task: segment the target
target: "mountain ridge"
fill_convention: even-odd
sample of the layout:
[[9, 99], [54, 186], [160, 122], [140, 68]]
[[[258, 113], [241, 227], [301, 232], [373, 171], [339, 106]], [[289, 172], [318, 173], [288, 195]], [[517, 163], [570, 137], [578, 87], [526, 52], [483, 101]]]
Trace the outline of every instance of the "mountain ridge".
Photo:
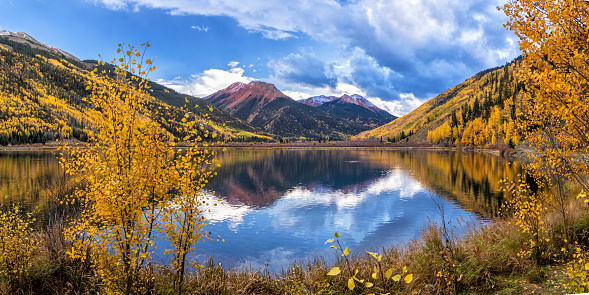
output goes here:
[[[355, 113], [364, 113], [363, 116], [377, 117], [373, 120], [358, 120], [357, 116], [348, 116], [350, 111], [341, 112], [342, 116], [320, 107], [314, 107], [294, 100], [283, 93], [272, 84], [260, 81], [254, 81], [247, 84], [238, 82], [232, 84], [225, 88], [205, 97], [207, 101], [240, 119], [244, 120], [265, 131], [280, 136], [292, 137], [327, 138], [343, 140], [362, 131], [370, 129], [389, 121], [386, 116], [375, 112], [370, 103], [349, 103], [344, 101], [340, 103], [354, 106], [372, 113], [367, 115], [361, 110]], [[349, 101], [359, 99], [346, 96]], [[340, 109], [339, 105], [331, 108]]]
[[[218, 91], [210, 95], [203, 98], [218, 107], [229, 112], [233, 116], [251, 123], [265, 105], [280, 97], [292, 99], [280, 91], [272, 84], [260, 81], [253, 81], [247, 84], [240, 82], [233, 83], [226, 88]], [[241, 115], [247, 110], [247, 116]]]
[[[59, 138], [73, 138], [83, 141], [87, 139], [86, 131], [94, 126], [87, 113], [91, 107], [84, 99], [91, 93], [86, 87], [90, 84], [90, 74], [89, 70], [97, 66], [97, 61], [72, 59], [63, 54], [64, 50], [53, 50], [54, 47], [45, 47], [35, 39], [26, 33], [13, 34], [4, 30], [0, 40], [0, 106], [0, 145], [42, 143]], [[183, 95], [150, 81], [151, 88], [149, 94], [145, 94], [145, 102], [149, 109], [156, 110], [154, 118], [165, 129], [177, 138], [183, 134], [180, 122], [187, 111], [200, 118], [211, 118], [208, 126], [222, 138], [249, 137], [272, 138], [265, 132], [227, 114], [201, 99]], [[108, 76], [113, 67], [107, 64], [104, 68]], [[198, 103], [200, 107], [194, 107]]]
[[5, 30], [0, 30], [0, 37], [5, 37], [17, 42], [27, 44], [30, 46], [38, 48], [42, 48], [46, 50], [51, 51], [57, 54], [60, 54], [66, 57], [66, 58], [81, 62], [81, 60], [75, 56], [65, 51], [47, 44], [40, 42], [30, 35], [24, 32], [12, 32]]
[[371, 130], [365, 131], [351, 138], [359, 140], [372, 139], [383, 137], [392, 142], [402, 140], [423, 143], [427, 142], [437, 144], [456, 146], [493, 146], [506, 145], [515, 146], [520, 141], [515, 126], [515, 121], [519, 114], [518, 107], [521, 103], [522, 96], [518, 94], [522, 91], [523, 86], [512, 73], [518, 68], [519, 57], [505, 65], [484, 70], [479, 72], [463, 82], [447, 90], [424, 103], [411, 112], [389, 123]]
[[297, 100], [298, 102], [315, 107], [318, 107], [324, 104], [339, 100], [346, 103], [354, 104], [372, 111], [372, 112], [385, 114], [381, 112], [385, 112], [391, 114], [386, 111], [379, 108], [367, 99], [360, 95], [356, 94], [351, 95], [345, 94], [339, 97], [335, 96], [329, 96], [323, 95], [315, 96], [300, 100]]

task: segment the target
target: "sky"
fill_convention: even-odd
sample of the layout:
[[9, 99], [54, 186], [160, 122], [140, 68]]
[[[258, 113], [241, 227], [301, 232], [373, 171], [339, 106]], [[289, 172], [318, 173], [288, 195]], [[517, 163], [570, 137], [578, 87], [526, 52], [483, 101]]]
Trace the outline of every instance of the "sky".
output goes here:
[[502, 26], [508, 19], [498, 8], [507, 0], [223, 0], [0, 0], [0, 30], [26, 32], [41, 42], [60, 48], [82, 59], [99, 59], [99, 53], [106, 62], [115, 57], [118, 43], [136, 45], [147, 42], [152, 45], [145, 55], [152, 57], [157, 68], [150, 78], [185, 94], [203, 97], [222, 89], [235, 82], [262, 81], [275, 84], [278, 89], [296, 100], [318, 95], [360, 94], [378, 106], [398, 116], [408, 113], [427, 100], [460, 83], [480, 71], [505, 64], [520, 55], [516, 36]]

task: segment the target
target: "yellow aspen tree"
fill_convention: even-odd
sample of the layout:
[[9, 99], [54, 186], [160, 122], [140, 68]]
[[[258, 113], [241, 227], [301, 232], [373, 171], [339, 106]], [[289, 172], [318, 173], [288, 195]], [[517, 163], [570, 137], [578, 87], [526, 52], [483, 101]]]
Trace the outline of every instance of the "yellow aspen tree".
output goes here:
[[[563, 179], [573, 180], [582, 188], [577, 197], [585, 197], [589, 187], [589, 105], [589, 29], [589, 2], [580, 0], [537, 1], [533, 0], [511, 0], [502, 8], [509, 18], [506, 27], [514, 31], [520, 39], [519, 43], [523, 56], [517, 78], [525, 83], [521, 115], [525, 118], [517, 123], [521, 131], [535, 152], [529, 155], [533, 162], [527, 167], [548, 190], [552, 197], [550, 201], [561, 213], [565, 228], [567, 228], [567, 220], [566, 211], [563, 206], [566, 202], [563, 186]], [[574, 280], [569, 291], [582, 292], [588, 291], [585, 280], [582, 285], [575, 285]], [[581, 266], [583, 278], [587, 278], [587, 268]], [[565, 230], [563, 239], [567, 239], [569, 233]], [[578, 246], [576, 255], [581, 255]], [[582, 256], [574, 256], [577, 261]]]
[[458, 140], [460, 133], [459, 128], [456, 126], [455, 125], [452, 129], [452, 142], [456, 142]]
[[468, 146], [473, 144], [473, 139], [472, 124], [473, 123], [469, 122], [463, 132], [463, 135], [461, 141], [463, 144]]
[[36, 220], [32, 217], [32, 213], [24, 214], [18, 206], [14, 206], [8, 210], [0, 210], [0, 279], [9, 283], [9, 287], [16, 286], [22, 286], [24, 283], [24, 275], [29, 269], [31, 265], [31, 260], [37, 247], [37, 242], [32, 239], [32, 223]]
[[484, 125], [481, 118], [477, 118], [472, 122], [473, 128], [472, 126], [473, 138], [473, 144], [477, 146], [481, 146], [485, 142]]
[[500, 181], [504, 191], [508, 192], [512, 197], [508, 202], [505, 213], [511, 213], [522, 234], [528, 239], [526, 243], [528, 247], [521, 250], [519, 256], [528, 256], [532, 258], [536, 264], [539, 264], [545, 249], [548, 241], [545, 223], [543, 219], [543, 213], [547, 210], [544, 192], [534, 192], [526, 181], [524, 176], [518, 174], [515, 180], [505, 181], [507, 180]]
[[509, 121], [503, 125], [504, 133], [505, 135], [504, 140], [504, 144], [508, 145], [509, 144], [517, 145], [519, 141], [518, 140], [517, 135], [516, 126], [514, 121]]
[[451, 128], [449, 123], [447, 121], [439, 127], [440, 135], [440, 140], [444, 140], [447, 143], [452, 143], [451, 136], [452, 138], [452, 128]]
[[[176, 257], [186, 257], [186, 253], [192, 249], [192, 244], [209, 235], [202, 228], [206, 223], [202, 213], [206, 204], [201, 192], [207, 178], [212, 175], [211, 169], [216, 165], [212, 154], [199, 148], [196, 141], [203, 139], [194, 135], [206, 134], [204, 126], [196, 126], [196, 119], [187, 115], [183, 122], [187, 131], [188, 149], [183, 153], [174, 149], [174, 138], [151, 118], [158, 114], [146, 108], [147, 101], [151, 99], [145, 92], [150, 89], [146, 76], [155, 69], [150, 59], [146, 59], [144, 54], [149, 44], [145, 44], [142, 52], [132, 46], [119, 45], [117, 52], [123, 56], [110, 62], [115, 67], [113, 72], [93, 70], [91, 76], [92, 85], [87, 86], [92, 92], [87, 100], [93, 108], [91, 118], [95, 123], [97, 129], [90, 133], [89, 143], [83, 147], [71, 147], [63, 145], [61, 163], [64, 169], [85, 184], [68, 198], [69, 203], [80, 203], [84, 210], [78, 218], [71, 220], [66, 236], [74, 245], [68, 252], [71, 258], [90, 259], [94, 270], [103, 281], [107, 294], [135, 294], [143, 268], [155, 249], [155, 241], [160, 229], [172, 240], [175, 272], [184, 268], [185, 258], [178, 263]], [[181, 292], [183, 278], [178, 278], [176, 294]], [[172, 217], [172, 211], [178, 212]]]
[[523, 102], [522, 114], [526, 119], [518, 123], [530, 145], [537, 152], [530, 156], [537, 162], [544, 162], [559, 166], [558, 172], [568, 178], [576, 180], [586, 192], [589, 187], [589, 180], [585, 177], [589, 171], [589, 54], [589, 5], [588, 1], [574, 0], [540, 1], [530, 0], [511, 0], [502, 8], [509, 17], [506, 27], [514, 31], [520, 39], [519, 43], [523, 56], [521, 69], [517, 74], [519, 81], [525, 81], [527, 90], [523, 92]]

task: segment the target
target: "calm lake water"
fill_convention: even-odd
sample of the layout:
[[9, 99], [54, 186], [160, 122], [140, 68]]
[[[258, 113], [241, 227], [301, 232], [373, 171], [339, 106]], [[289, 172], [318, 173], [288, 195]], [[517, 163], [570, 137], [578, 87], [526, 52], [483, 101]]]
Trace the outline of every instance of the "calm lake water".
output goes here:
[[[317, 255], [333, 257], [324, 241], [333, 237], [334, 232], [341, 232], [340, 242], [354, 253], [374, 250], [416, 237], [429, 221], [441, 221], [441, 214], [436, 202], [444, 207], [446, 220], [458, 225], [457, 218], [481, 220], [496, 215], [503, 198], [497, 182], [502, 178], [515, 176], [522, 171], [518, 162], [489, 154], [441, 151], [335, 150], [228, 150], [219, 156], [221, 167], [217, 170], [218, 175], [210, 181], [208, 188], [222, 204], [213, 208], [207, 216], [210, 222], [206, 229], [214, 236], [220, 235], [226, 242], [203, 242], [197, 244], [195, 252], [199, 261], [212, 256], [216, 262], [239, 267], [246, 263], [254, 267], [268, 266], [269, 271], [278, 271], [293, 261]], [[57, 159], [52, 153], [4, 152], [0, 154], [0, 205], [19, 203], [27, 210], [38, 207], [41, 225], [47, 212], [45, 205], [48, 186], [60, 172]], [[167, 261], [161, 254], [156, 253], [155, 260]], [[159, 248], [163, 250], [165, 243], [159, 243]]]

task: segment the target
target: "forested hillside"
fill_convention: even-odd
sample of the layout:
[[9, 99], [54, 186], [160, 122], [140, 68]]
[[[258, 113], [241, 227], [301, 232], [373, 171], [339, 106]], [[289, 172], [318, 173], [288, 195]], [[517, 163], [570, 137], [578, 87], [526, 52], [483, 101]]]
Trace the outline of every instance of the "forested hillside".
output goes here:
[[480, 146], [491, 145], [517, 145], [520, 139], [517, 133], [514, 121], [520, 114], [517, 107], [521, 102], [520, 92], [522, 86], [513, 75], [520, 61], [516, 60], [504, 66], [491, 69], [481, 72], [465, 81], [428, 101], [412, 112], [390, 123], [375, 129], [360, 134], [356, 137], [360, 139], [385, 137], [391, 142], [403, 141], [424, 142], [446, 145]]
[[[3, 36], [0, 40], [0, 145], [7, 145], [41, 143], [60, 138], [86, 141], [88, 129], [92, 129], [93, 122], [89, 121], [87, 112], [93, 108], [82, 99], [90, 94], [86, 89], [89, 84], [89, 69], [96, 67], [96, 61], [81, 61], [69, 58], [64, 55], [38, 47], [33, 47], [25, 42], [18, 42]], [[211, 120], [210, 126], [222, 136], [228, 138], [240, 136], [256, 136], [263, 133], [258, 129], [216, 108], [202, 99], [185, 96], [155, 83], [151, 83], [151, 95], [145, 95], [144, 101], [150, 108], [158, 110], [156, 120], [169, 132], [177, 137], [181, 136], [180, 121], [186, 112], [179, 108], [185, 105], [191, 114], [201, 117], [208, 116]], [[269, 138], [266, 134], [260, 137]]]

